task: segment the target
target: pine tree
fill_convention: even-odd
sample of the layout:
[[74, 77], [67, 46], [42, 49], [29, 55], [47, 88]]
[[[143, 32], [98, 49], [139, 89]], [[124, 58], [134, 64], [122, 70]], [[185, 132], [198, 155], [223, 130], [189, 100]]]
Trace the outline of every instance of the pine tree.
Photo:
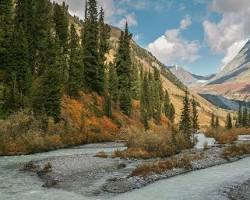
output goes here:
[[242, 126], [242, 106], [240, 103], [238, 113], [238, 125], [241, 126]]
[[60, 46], [62, 47], [64, 52], [67, 50], [68, 40], [68, 23], [69, 25], [68, 18], [68, 5], [67, 7], [64, 1], [60, 7], [60, 5], [56, 3], [54, 6], [54, 16], [55, 30], [57, 35], [59, 39]]
[[60, 68], [60, 61], [58, 53], [59, 43], [57, 39], [54, 39], [50, 36], [48, 40], [49, 42], [49, 50], [47, 53], [47, 62], [46, 64], [47, 66], [42, 75], [40, 83], [36, 89], [34, 90], [33, 97], [33, 109], [37, 115], [42, 115], [44, 111], [47, 117], [51, 117], [56, 121], [54, 122], [59, 122], [61, 113], [61, 108], [62, 88], [58, 68]]
[[138, 100], [140, 99], [140, 94], [141, 78], [139, 72], [139, 63], [138, 61], [134, 61], [132, 65], [132, 69], [131, 82], [131, 88], [132, 98]]
[[37, 76], [41, 75], [46, 68], [47, 58], [47, 54], [49, 49], [48, 46], [48, 35], [50, 34], [51, 26], [51, 15], [52, 9], [50, 5], [50, 2], [46, 0], [38, 0], [40, 1], [35, 1], [34, 9], [33, 22], [33, 40], [32, 38], [33, 43], [34, 55], [32, 69], [33, 74]]
[[9, 62], [11, 59], [9, 55], [10, 46], [11, 44], [10, 40], [12, 35], [13, 29], [13, 14], [12, 10], [13, 8], [12, 1], [8, 0], [1, 0], [0, 3], [0, 62], [0, 69], [7, 69], [9, 65]]
[[99, 26], [99, 39], [98, 48], [99, 60], [97, 82], [97, 90], [101, 93], [103, 92], [105, 72], [106, 67], [105, 63], [106, 59], [106, 55], [108, 52], [110, 48], [109, 44], [110, 34], [111, 29], [108, 25], [104, 23], [104, 12], [102, 7], [99, 14], [98, 28]]
[[119, 41], [119, 45], [118, 50], [115, 61], [115, 64], [117, 72], [119, 85], [119, 94], [120, 92], [119, 98], [120, 108], [122, 112], [129, 116], [131, 112], [132, 103], [131, 90], [131, 66], [130, 47], [131, 35], [128, 30], [128, 25], [126, 22], [125, 30], [121, 34]]
[[79, 95], [79, 91], [80, 91], [82, 87], [83, 69], [82, 63], [81, 60], [81, 53], [79, 43], [79, 38], [76, 31], [75, 27], [72, 23], [70, 30], [70, 36], [69, 51], [70, 55], [69, 62], [69, 75], [67, 87], [68, 94], [73, 97], [78, 97]]
[[220, 127], [219, 117], [217, 116], [216, 117], [215, 127], [217, 128]]
[[115, 105], [117, 104], [119, 97], [118, 83], [118, 79], [116, 69], [113, 64], [111, 64], [108, 72], [108, 87], [109, 93], [111, 97], [111, 99]]
[[248, 125], [248, 110], [246, 106], [245, 106], [243, 110], [242, 119], [242, 126], [245, 127]]
[[149, 75], [145, 74], [142, 82], [140, 100], [140, 108], [141, 120], [143, 124], [145, 129], [147, 130], [149, 127], [148, 121], [149, 119], [149, 95], [150, 97], [149, 88], [148, 76]]
[[169, 95], [167, 90], [165, 91], [164, 102], [164, 113], [167, 118], [172, 122], [174, 122], [175, 114], [175, 109], [173, 105], [170, 101]]
[[227, 129], [231, 129], [233, 127], [232, 122], [231, 114], [229, 113], [228, 112], [226, 123], [226, 127]]
[[153, 103], [154, 101], [153, 107], [154, 113], [153, 111], [153, 116], [156, 123], [159, 124], [161, 119], [162, 107], [162, 100], [163, 92], [162, 85], [160, 77], [160, 73], [158, 69], [154, 68], [154, 74], [153, 87], [154, 89], [152, 95], [153, 93]]
[[171, 102], [169, 109], [169, 118], [172, 123], [174, 122], [175, 118], [175, 109], [173, 104]]
[[186, 89], [185, 95], [183, 99], [183, 107], [181, 117], [179, 128], [179, 130], [183, 133], [186, 140], [189, 144], [190, 146], [191, 144], [191, 136], [192, 132], [191, 127], [192, 123], [191, 125], [190, 108], [190, 106], [188, 94], [188, 92]]
[[104, 99], [104, 111], [105, 115], [109, 117], [110, 119], [112, 116], [112, 100], [110, 94], [106, 93], [105, 92]]
[[94, 91], [100, 93], [98, 81], [99, 58], [98, 49], [98, 19], [97, 4], [96, 0], [88, 0], [87, 5], [87, 12], [85, 17], [83, 37], [82, 39], [83, 43], [83, 54], [84, 72], [85, 86], [88, 91]]
[[210, 125], [213, 129], [215, 126], [215, 117], [214, 113], [213, 114], [212, 112]]
[[192, 125], [193, 133], [196, 133], [199, 129], [198, 114], [197, 107], [197, 103], [194, 99], [193, 97], [192, 104]]

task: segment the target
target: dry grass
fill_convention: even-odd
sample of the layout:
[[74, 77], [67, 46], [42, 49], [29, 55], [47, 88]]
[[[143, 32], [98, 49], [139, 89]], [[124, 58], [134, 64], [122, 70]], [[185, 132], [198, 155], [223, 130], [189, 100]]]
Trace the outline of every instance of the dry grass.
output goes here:
[[132, 172], [130, 176], [140, 176], [144, 177], [153, 173], [160, 174], [168, 170], [170, 170], [174, 168], [183, 168], [188, 170], [192, 168], [192, 166], [191, 161], [194, 160], [201, 159], [201, 157], [199, 156], [192, 156], [184, 155], [179, 159], [174, 158], [163, 161], [157, 161], [152, 164], [144, 164], [139, 166]]
[[108, 155], [106, 153], [102, 151], [103, 152], [98, 152], [95, 156], [95, 157], [104, 158], [108, 158]]
[[237, 144], [239, 145], [234, 145], [226, 148], [223, 153], [223, 157], [228, 159], [229, 158], [243, 155], [248, 154], [250, 154], [250, 144]]

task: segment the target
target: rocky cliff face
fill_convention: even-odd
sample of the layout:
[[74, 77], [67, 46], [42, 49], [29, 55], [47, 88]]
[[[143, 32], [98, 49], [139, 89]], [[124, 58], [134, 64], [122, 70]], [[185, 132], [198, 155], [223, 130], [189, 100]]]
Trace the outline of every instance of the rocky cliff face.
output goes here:
[[227, 64], [218, 74], [209, 81], [208, 81], [206, 85], [200, 86], [196, 88], [198, 92], [205, 93], [215, 93], [231, 99], [248, 101], [249, 99], [250, 101], [250, 39], [241, 50], [235, 57], [232, 61]]

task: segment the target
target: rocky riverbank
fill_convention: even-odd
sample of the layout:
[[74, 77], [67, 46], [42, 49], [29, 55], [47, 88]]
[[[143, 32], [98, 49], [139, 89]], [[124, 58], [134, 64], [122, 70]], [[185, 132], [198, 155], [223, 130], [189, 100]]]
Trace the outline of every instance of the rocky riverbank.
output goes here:
[[[215, 146], [205, 150], [201, 150], [193, 149], [184, 151], [174, 157], [177, 160], [184, 156], [190, 156], [197, 157], [197, 159], [192, 160], [190, 168], [174, 168], [170, 170], [167, 170], [161, 173], [150, 173], [145, 176], [131, 176], [131, 173], [135, 170], [137, 166], [145, 164], [150, 164], [163, 159], [139, 160], [135, 160], [112, 158], [109, 152], [107, 158], [99, 158], [89, 154], [49, 158], [49, 159], [27, 163], [24, 167], [25, 170], [38, 175], [44, 182], [44, 187], [51, 187], [60, 188], [68, 190], [71, 190], [71, 185], [74, 185], [74, 191], [76, 187], [80, 192], [87, 192], [91, 195], [101, 195], [107, 193], [122, 193], [141, 188], [160, 179], [164, 179], [179, 175], [193, 171], [227, 163], [233, 162], [248, 156], [248, 155], [233, 157], [235, 158], [226, 159], [222, 156], [224, 149], [228, 146], [221, 145]], [[174, 158], [168, 158], [164, 160], [173, 159]]]

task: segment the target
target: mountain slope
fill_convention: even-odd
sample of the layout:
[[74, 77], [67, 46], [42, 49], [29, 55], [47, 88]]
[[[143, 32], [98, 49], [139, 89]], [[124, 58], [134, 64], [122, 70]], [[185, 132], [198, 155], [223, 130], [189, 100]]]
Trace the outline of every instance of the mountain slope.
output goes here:
[[[183, 83], [163, 64], [152, 55], [151, 53], [137, 45], [135, 41], [132, 41], [132, 56], [141, 62], [143, 66], [144, 71], [153, 71], [154, 67], [158, 68], [161, 72], [162, 81], [164, 89], [167, 89], [170, 95], [171, 100], [175, 106], [176, 112], [176, 122], [178, 122], [183, 104], [182, 103], [182, 98], [185, 94], [185, 87]], [[227, 111], [220, 109], [212, 104], [196, 93], [191, 91], [190, 97], [194, 97], [198, 103], [199, 107], [199, 114], [200, 114], [199, 118], [201, 125], [208, 125], [210, 122], [211, 113], [213, 112], [220, 116], [223, 121], [226, 117]], [[111, 34], [111, 43], [113, 48], [108, 56], [110, 62], [112, 62], [114, 58], [115, 52], [115, 48], [117, 47], [117, 43], [121, 32], [119, 28], [112, 27]]]
[[206, 84], [206, 86], [198, 88], [198, 90], [202, 90], [204, 92], [215, 92], [220, 95], [224, 96], [228, 98], [240, 100], [249, 100], [250, 98], [250, 39], [241, 50], [232, 61], [225, 66], [217, 75]]

